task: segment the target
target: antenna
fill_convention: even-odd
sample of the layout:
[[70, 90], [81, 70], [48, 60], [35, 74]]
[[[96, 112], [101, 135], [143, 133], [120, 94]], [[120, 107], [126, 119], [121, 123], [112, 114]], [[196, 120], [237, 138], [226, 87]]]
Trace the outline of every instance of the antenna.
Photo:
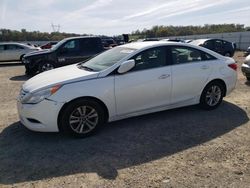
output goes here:
[[60, 26], [61, 28], [60, 24], [56, 25], [52, 23], [51, 25], [53, 32], [59, 32], [60, 30]]

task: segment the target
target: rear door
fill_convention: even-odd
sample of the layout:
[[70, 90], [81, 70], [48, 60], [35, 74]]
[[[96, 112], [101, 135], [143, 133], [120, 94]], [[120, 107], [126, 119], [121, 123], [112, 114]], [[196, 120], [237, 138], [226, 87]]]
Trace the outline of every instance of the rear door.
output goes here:
[[220, 40], [214, 40], [214, 44], [215, 50], [216, 52], [222, 55], [224, 55], [224, 51], [225, 53], [223, 42]]
[[13, 44], [6, 44], [5, 47], [5, 54], [6, 60], [20, 60], [20, 58], [24, 49], [23, 47]]
[[80, 61], [83, 61], [88, 59], [103, 51], [103, 49], [102, 42], [100, 38], [82, 38], [80, 41]]
[[5, 58], [6, 55], [5, 50], [5, 45], [1, 44], [0, 45], [0, 61], [2, 61], [6, 60], [6, 56]]
[[216, 58], [202, 51], [193, 48], [181, 46], [173, 46], [170, 48], [172, 57], [172, 77], [173, 81], [171, 103], [177, 103], [186, 101], [191, 100], [200, 95], [200, 92], [204, 87], [209, 77], [212, 72], [213, 67], [212, 65]]

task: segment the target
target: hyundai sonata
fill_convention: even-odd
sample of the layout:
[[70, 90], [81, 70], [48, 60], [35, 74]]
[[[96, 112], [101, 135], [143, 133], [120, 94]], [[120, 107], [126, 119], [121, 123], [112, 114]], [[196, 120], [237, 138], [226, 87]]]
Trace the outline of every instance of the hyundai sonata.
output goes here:
[[17, 104], [20, 120], [26, 127], [34, 131], [49, 132], [56, 132], [60, 131], [70, 133], [76, 136], [85, 137], [95, 133], [105, 122], [109, 122], [129, 117], [180, 107], [197, 104], [204, 108], [209, 110], [214, 109], [219, 106], [223, 98], [227, 95], [234, 89], [237, 78], [237, 66], [235, 62], [232, 58], [222, 56], [205, 48], [188, 44], [172, 42], [155, 41], [153, 42], [144, 42], [132, 43], [116, 47], [100, 54], [84, 63], [80, 63], [45, 72], [36, 76], [25, 82], [21, 89]]

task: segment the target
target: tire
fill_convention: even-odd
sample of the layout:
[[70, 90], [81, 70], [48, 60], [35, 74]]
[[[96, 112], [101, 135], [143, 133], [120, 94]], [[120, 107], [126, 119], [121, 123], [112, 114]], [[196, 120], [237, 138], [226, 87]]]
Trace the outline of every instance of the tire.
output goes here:
[[227, 57], [231, 57], [231, 53], [229, 52], [227, 52], [223, 55]]
[[31, 76], [35, 75], [35, 71], [30, 69], [26, 69], [25, 74], [29, 76]]
[[24, 55], [26, 54], [22, 54], [20, 57], [20, 60], [22, 64], [24, 64], [22, 60]]
[[25, 73], [26, 75], [31, 76], [35, 74], [35, 73], [29, 70], [26, 70]]
[[72, 102], [67, 105], [60, 113], [58, 121], [59, 130], [65, 133], [67, 133], [75, 137], [79, 137], [82, 138], [90, 136], [96, 133], [105, 122], [105, 115], [104, 110], [101, 105], [97, 102], [93, 100], [80, 99]]
[[39, 73], [54, 69], [56, 67], [51, 63], [47, 63], [49, 62], [45, 63], [41, 63], [39, 66]]
[[200, 105], [203, 109], [210, 110], [216, 109], [221, 103], [223, 99], [223, 97], [225, 93], [226, 92], [224, 86], [219, 82], [216, 81], [209, 83], [204, 89], [201, 96], [200, 101]]

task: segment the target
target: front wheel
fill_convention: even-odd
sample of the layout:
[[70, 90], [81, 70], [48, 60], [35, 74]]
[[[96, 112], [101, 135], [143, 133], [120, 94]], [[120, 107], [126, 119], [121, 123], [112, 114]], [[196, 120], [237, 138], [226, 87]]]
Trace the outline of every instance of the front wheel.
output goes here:
[[83, 138], [91, 135], [97, 132], [97, 131], [105, 121], [105, 117], [103, 109], [99, 103], [93, 100], [80, 99], [72, 102], [68, 104], [62, 112], [59, 117], [59, 129], [74, 136]]
[[210, 110], [217, 108], [221, 103], [225, 92], [222, 84], [218, 82], [213, 82], [209, 84], [208, 84], [204, 89], [201, 96], [200, 101], [200, 106], [205, 109]]
[[231, 57], [231, 53], [230, 52], [226, 52], [224, 56], [229, 57]]
[[39, 68], [39, 72], [43, 72], [54, 69], [55, 68], [53, 64], [49, 63], [43, 63], [41, 64], [40, 64]]

